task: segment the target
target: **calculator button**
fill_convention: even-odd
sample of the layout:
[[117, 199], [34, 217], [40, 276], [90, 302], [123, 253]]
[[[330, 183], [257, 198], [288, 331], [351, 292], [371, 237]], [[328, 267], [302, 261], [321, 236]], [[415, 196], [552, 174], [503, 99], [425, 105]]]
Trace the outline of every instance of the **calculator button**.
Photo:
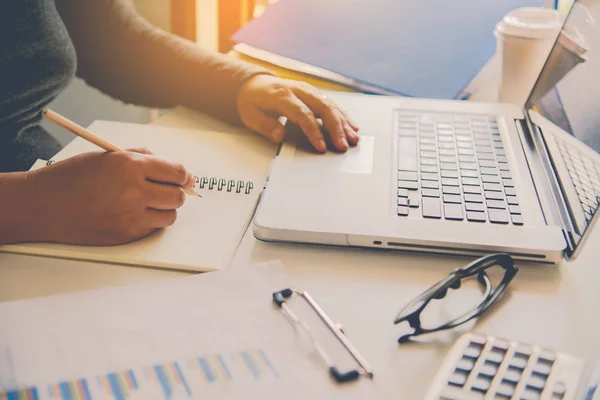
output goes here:
[[436, 189], [439, 189], [439, 185], [437, 181], [423, 181], [421, 182], [422, 188]]
[[510, 347], [510, 343], [508, 341], [500, 339], [496, 339], [493, 343], [493, 347], [496, 348], [500, 349], [506, 352], [509, 348]]
[[494, 223], [507, 224], [508, 222], [508, 215], [505, 210], [495, 209], [488, 209], [488, 214], [490, 221], [490, 222]]
[[419, 188], [418, 182], [401, 180], [398, 180], [398, 187], [399, 189], [418, 190]]
[[504, 380], [515, 383], [515, 384], [518, 383], [521, 378], [522, 371], [513, 367], [509, 366], [503, 376]]
[[556, 382], [554, 385], [552, 393], [553, 393], [553, 397], [554, 396], [561, 399], [563, 398], [566, 392], [566, 388], [564, 384], [561, 382]]
[[418, 181], [418, 176], [417, 172], [401, 171], [399, 171], [398, 174], [398, 180], [413, 181]]
[[433, 166], [423, 165], [421, 167], [421, 172], [435, 173], [439, 172], [438, 171], [437, 167]]
[[461, 170], [461, 176], [464, 177], [474, 178], [478, 178], [479, 176], [478, 172], [474, 170]]
[[504, 358], [504, 352], [498, 349], [493, 349], [487, 354], [486, 355], [486, 360], [492, 362], [492, 363], [501, 364]]
[[[500, 183], [500, 178], [497, 176], [491, 175], [482, 175], [481, 181], [485, 183]], [[481, 173], [483, 174], [483, 172]]]
[[496, 395], [507, 398], [509, 398], [509, 399], [513, 397], [515, 391], [516, 385], [506, 381], [502, 381], [498, 387], [496, 393]]
[[440, 397], [436, 400], [466, 400], [464, 399], [473, 400], [483, 400], [485, 395], [481, 393], [477, 392], [470, 392], [466, 393], [462, 390], [455, 387], [448, 387]]
[[500, 184], [488, 183], [484, 183], [483, 186], [484, 190], [487, 191], [494, 191], [501, 192], [504, 190], [502, 185]]
[[[520, 215], [521, 213], [521, 208], [518, 206], [511, 206], [513, 205], [509, 206], [509, 210], [511, 214], [516, 214]], [[531, 352], [527, 353], [530, 354], [531, 354]], [[526, 346], [521, 346], [524, 347]]]
[[554, 352], [548, 351], [547, 350], [541, 352], [538, 357], [539, 360], [544, 360], [550, 363], [551, 364], [555, 361], [556, 357], [556, 355]]
[[437, 181], [438, 179], [438, 174], [436, 173], [432, 173], [422, 172], [421, 177], [422, 180]]
[[456, 386], [463, 387], [467, 380], [467, 378], [468, 374], [458, 370], [455, 370], [455, 371], [451, 376], [448, 382], [450, 384]]
[[485, 211], [485, 207], [483, 204], [477, 203], [465, 203], [466, 210], [469, 212], [469, 211], [476, 212], [481, 212]]
[[479, 194], [470, 194], [468, 193], [464, 195], [465, 202], [476, 203], [483, 203], [483, 196], [482, 196]]
[[518, 200], [516, 196], [507, 196], [507, 201], [509, 205], [519, 205]]
[[520, 215], [511, 215], [511, 218], [514, 225], [522, 225], [524, 224], [524, 220], [522, 216]]
[[475, 364], [475, 362], [472, 358], [464, 357], [456, 364], [456, 369], [461, 370], [466, 372], [470, 372], [473, 368]]
[[407, 189], [399, 188], [398, 191], [398, 197], [408, 197], [409, 195], [409, 191]]
[[527, 386], [531, 387], [535, 389], [539, 389], [541, 392], [544, 388], [546, 383], [546, 377], [541, 375], [536, 374], [534, 373], [528, 378], [527, 382]]
[[[515, 350], [515, 354], [518, 354], [526, 357], [527, 358], [531, 355], [532, 351], [532, 349], [530, 346], [524, 345], [519, 345]], [[511, 213], [514, 213], [512, 207], [511, 205]]]
[[442, 192], [443, 194], [460, 195], [460, 190], [458, 187], [450, 186], [443, 186], [442, 188]]
[[433, 197], [435, 198], [440, 197], [440, 193], [439, 189], [434, 189], [424, 188], [423, 190], [422, 188], [421, 195], [424, 197]]
[[444, 212], [446, 219], [451, 220], [463, 220], [464, 218], [463, 209], [461, 204], [444, 203]]
[[509, 363], [510, 366], [523, 370], [526, 366], [528, 361], [528, 357], [523, 355], [517, 354], [515, 354]]
[[492, 346], [492, 351], [497, 352], [504, 354], [506, 353], [509, 347], [509, 345], [507, 342], [501, 341], [495, 341]]
[[458, 178], [458, 172], [454, 170], [442, 170], [441, 175], [442, 178]]
[[476, 334], [472, 334], [470, 338], [470, 343], [476, 345], [480, 345], [478, 346], [484, 347], [487, 342], [487, 338], [483, 335]]
[[462, 202], [462, 198], [460, 195], [444, 194], [443, 197], [443, 202], [446, 203], [461, 204]]
[[409, 208], [405, 206], [399, 206], [397, 209], [397, 215], [400, 216], [408, 216], [409, 212]]
[[532, 371], [536, 373], [542, 375], [546, 376], [550, 375], [551, 369], [552, 369], [552, 365], [550, 363], [542, 361], [538, 359], [538, 363], [534, 364]]
[[486, 203], [488, 208], [505, 210], [506, 208], [506, 203], [502, 200], [486, 200]]
[[487, 377], [480, 375], [479, 374], [471, 386], [471, 390], [482, 392], [484, 393], [488, 391], [491, 385], [491, 380]]
[[542, 397], [540, 391], [538, 391], [532, 388], [528, 387], [527, 386], [521, 396], [521, 400], [538, 400]]
[[481, 194], [481, 189], [478, 185], [472, 186], [474, 185], [463, 185], [463, 192], [466, 194]]
[[470, 345], [464, 350], [463, 355], [465, 357], [469, 357], [475, 359], [477, 359], [481, 353], [481, 349], [482, 348], [477, 345]]
[[489, 377], [493, 377], [497, 374], [498, 370], [498, 364], [493, 363], [486, 361], [485, 362], [481, 367], [478, 372], [482, 375], [488, 376]]
[[490, 192], [488, 191], [484, 193], [487, 200], [494, 200], [503, 201], [504, 199], [504, 194], [503, 194], [500, 192]]
[[447, 186], [452, 186], [459, 187], [459, 181], [458, 179], [450, 178], [442, 178], [441, 183], [442, 181], [442, 185]]
[[470, 221], [479, 222], [486, 222], [487, 220], [486, 214], [483, 212], [471, 212], [467, 211], [466, 215], [468, 220]]

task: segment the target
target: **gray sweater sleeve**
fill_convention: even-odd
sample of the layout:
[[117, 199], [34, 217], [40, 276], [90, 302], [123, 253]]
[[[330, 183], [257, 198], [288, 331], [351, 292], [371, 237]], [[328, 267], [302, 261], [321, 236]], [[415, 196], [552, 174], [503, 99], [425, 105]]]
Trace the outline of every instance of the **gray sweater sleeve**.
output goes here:
[[122, 101], [150, 107], [165, 108], [181, 105], [208, 112], [232, 122], [240, 122], [236, 104], [237, 93], [244, 82], [251, 77], [268, 71], [214, 52], [204, 50], [192, 43], [156, 28], [143, 19], [127, 0], [56, 0], [56, 5], [66, 25], [77, 52], [78, 64], [77, 75], [96, 88]]

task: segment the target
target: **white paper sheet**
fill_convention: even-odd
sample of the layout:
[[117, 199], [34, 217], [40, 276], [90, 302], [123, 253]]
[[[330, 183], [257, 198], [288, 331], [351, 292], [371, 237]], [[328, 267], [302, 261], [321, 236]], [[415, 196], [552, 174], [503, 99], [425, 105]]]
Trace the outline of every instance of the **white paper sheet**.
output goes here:
[[115, 288], [0, 304], [0, 400], [29, 393], [31, 399], [290, 399], [380, 399], [373, 381], [363, 378], [356, 382], [340, 385], [330, 379], [326, 368], [318, 362], [308, 347], [303, 345], [282, 313], [272, 305], [271, 294], [287, 286], [284, 268], [277, 262], [240, 270], [229, 270], [157, 283]]

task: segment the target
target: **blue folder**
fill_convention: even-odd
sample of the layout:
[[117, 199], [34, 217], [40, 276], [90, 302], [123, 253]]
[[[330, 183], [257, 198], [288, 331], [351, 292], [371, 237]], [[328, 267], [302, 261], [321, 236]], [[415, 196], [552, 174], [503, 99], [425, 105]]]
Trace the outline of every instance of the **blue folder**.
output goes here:
[[509, 10], [525, 6], [542, 6], [545, 0], [280, 0], [268, 8], [263, 15], [247, 24], [232, 37], [233, 42], [242, 43], [281, 56], [325, 69], [369, 86], [400, 95], [431, 98], [450, 99], [459, 97], [464, 89], [495, 52], [496, 42], [493, 32], [495, 26]]

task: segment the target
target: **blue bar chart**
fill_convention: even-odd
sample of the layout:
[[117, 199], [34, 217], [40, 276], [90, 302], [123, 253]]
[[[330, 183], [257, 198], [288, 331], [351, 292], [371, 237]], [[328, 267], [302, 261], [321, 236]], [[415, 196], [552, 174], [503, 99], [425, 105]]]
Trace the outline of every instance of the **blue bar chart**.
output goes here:
[[247, 371], [255, 380], [259, 380], [268, 374], [272, 374], [276, 378], [278, 378], [278, 374], [276, 369], [274, 368], [264, 350], [260, 349], [255, 351], [245, 351], [240, 353], [240, 357], [244, 366], [245, 366]]
[[228, 381], [232, 380], [232, 375], [228, 366], [222, 355], [213, 356], [199, 357], [196, 359], [189, 362], [192, 369], [196, 370], [203, 381], [208, 384], [219, 382]]
[[48, 394], [51, 399], [64, 400], [91, 400], [92, 398], [88, 384], [86, 379], [77, 379], [79, 380], [61, 382], [54, 384], [48, 385]]
[[127, 400], [139, 389], [143, 394], [152, 393], [152, 398], [171, 400], [186, 398], [201, 398], [203, 390], [215, 386], [225, 387], [238, 382], [267, 382], [271, 379], [279, 379], [279, 374], [264, 349], [253, 349], [226, 354], [203, 355], [192, 359], [155, 364], [144, 367], [112, 372], [89, 378], [80, 378], [7, 391], [0, 391], [0, 400], [102, 400], [106, 399]]
[[98, 383], [103, 389], [104, 393], [112, 397], [116, 400], [126, 400], [132, 392], [136, 390], [139, 386], [133, 369], [116, 373], [110, 373], [104, 376], [98, 378]]
[[39, 398], [38, 393], [36, 388], [25, 388], [25, 389], [14, 391], [9, 391], [4, 393], [0, 393], [0, 400], [38, 400]]
[[150, 367], [145, 370], [146, 375], [150, 380], [160, 384], [166, 400], [170, 400], [172, 398], [174, 391], [177, 386], [182, 386], [190, 398], [192, 394], [189, 386], [182, 372], [178, 362], [171, 363]]

